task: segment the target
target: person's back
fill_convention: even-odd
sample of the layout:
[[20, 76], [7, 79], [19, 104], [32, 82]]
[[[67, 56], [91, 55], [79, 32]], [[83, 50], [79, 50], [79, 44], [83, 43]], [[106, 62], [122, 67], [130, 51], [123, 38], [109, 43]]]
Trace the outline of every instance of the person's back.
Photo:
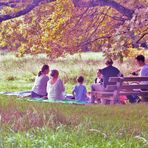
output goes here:
[[37, 77], [36, 77], [34, 85], [32, 89], [31, 96], [33, 98], [42, 98], [46, 96], [47, 96], [47, 90], [46, 92], [47, 85], [48, 79], [49, 81], [49, 77], [47, 76], [49, 72], [49, 66], [47, 65], [43, 65], [43, 66], [40, 72], [39, 72]]
[[48, 99], [51, 100], [61, 100], [65, 99], [64, 93], [65, 89], [63, 82], [59, 77], [58, 79], [59, 73], [57, 70], [52, 70], [51, 73], [51, 78], [48, 82], [47, 87]]
[[45, 75], [40, 75], [42, 76], [37, 76], [35, 82], [34, 87], [33, 85], [32, 91], [40, 95], [45, 96], [47, 95], [46, 89], [48, 80], [49, 80], [49, 77]]
[[53, 100], [63, 100], [65, 98], [64, 95], [64, 91], [65, 89], [63, 83], [61, 79], [57, 79], [57, 80], [53, 85], [50, 80], [47, 85], [48, 99]]
[[86, 96], [87, 92], [85, 85], [83, 85], [84, 80], [83, 76], [79, 76], [77, 79], [78, 84], [74, 87], [73, 92], [73, 94], [76, 100], [82, 102], [86, 102], [87, 100], [86, 101], [87, 98], [87, 94]]
[[74, 90], [75, 95], [75, 98], [77, 101], [84, 102], [86, 101], [86, 95], [87, 91], [86, 88], [83, 84], [79, 84], [75, 86], [73, 92]]
[[105, 88], [108, 84], [109, 78], [111, 77], [115, 77], [119, 76], [120, 72], [117, 68], [111, 65], [101, 70], [103, 77], [103, 85]]

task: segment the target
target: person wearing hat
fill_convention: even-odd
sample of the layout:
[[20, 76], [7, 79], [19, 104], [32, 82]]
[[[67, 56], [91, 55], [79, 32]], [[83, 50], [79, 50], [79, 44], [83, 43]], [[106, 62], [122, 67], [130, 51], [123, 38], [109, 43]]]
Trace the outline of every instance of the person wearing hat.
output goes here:
[[63, 82], [59, 77], [59, 73], [58, 70], [54, 69], [53, 71], [52, 69], [50, 75], [51, 77], [47, 84], [47, 89], [48, 99], [51, 100], [64, 100], [65, 98], [64, 94], [65, 90], [65, 88]]

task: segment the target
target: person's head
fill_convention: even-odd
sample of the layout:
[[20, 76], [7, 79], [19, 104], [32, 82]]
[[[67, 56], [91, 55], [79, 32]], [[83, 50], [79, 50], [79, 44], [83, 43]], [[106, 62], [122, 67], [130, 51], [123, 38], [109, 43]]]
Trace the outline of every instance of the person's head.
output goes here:
[[43, 65], [39, 73], [38, 72], [38, 76], [41, 76], [43, 74], [48, 74], [49, 72], [49, 66], [45, 64], [46, 65]]
[[53, 78], [58, 78], [59, 74], [59, 71], [55, 69], [51, 70], [50, 76]]
[[81, 84], [84, 82], [84, 77], [83, 76], [79, 76], [78, 78], [77, 76], [77, 82]]
[[139, 55], [135, 58], [136, 60], [136, 61], [139, 66], [143, 66], [145, 63], [145, 57], [143, 55]]
[[100, 78], [101, 76], [101, 69], [98, 69], [97, 72], [97, 77]]
[[107, 59], [105, 63], [107, 66], [112, 66], [113, 64], [113, 60], [111, 59]]

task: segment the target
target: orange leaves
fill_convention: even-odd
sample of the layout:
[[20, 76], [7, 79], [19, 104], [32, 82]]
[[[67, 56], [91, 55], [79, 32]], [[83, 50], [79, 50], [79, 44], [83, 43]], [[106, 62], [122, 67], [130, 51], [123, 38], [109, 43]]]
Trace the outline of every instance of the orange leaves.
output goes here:
[[144, 55], [144, 50], [139, 50], [136, 48], [129, 48], [123, 52], [124, 56], [128, 57], [132, 57], [132, 58], [136, 57], [136, 56], [141, 54]]
[[[11, 50], [15, 50], [21, 53], [20, 55], [27, 53], [35, 54], [40, 53], [47, 53], [48, 56], [54, 57], [61, 56], [66, 53], [72, 54], [76, 52], [89, 50], [96, 51], [101, 51], [105, 52], [107, 56], [112, 56], [113, 58], [117, 58], [129, 55], [131, 57], [129, 50], [133, 51], [131, 48], [134, 46], [138, 48], [143, 43], [147, 42], [147, 36], [146, 34], [148, 25], [146, 20], [148, 15], [148, 11], [144, 5], [143, 0], [136, 2], [134, 0], [130, 1], [126, 1], [126, 5], [131, 8], [130, 3], [136, 9], [132, 19], [130, 20], [125, 20], [125, 17], [118, 13], [113, 9], [109, 7], [79, 8], [75, 8], [71, 0], [57, 0], [52, 3], [42, 3], [36, 7], [30, 12], [24, 16], [8, 21], [0, 23], [1, 30], [0, 31], [0, 47], [5, 47]], [[16, 11], [21, 9], [25, 7], [31, 0], [25, 2], [22, 5], [18, 4], [18, 7], [15, 8]], [[143, 7], [137, 9], [137, 3], [139, 6], [139, 2]], [[8, 14], [11, 8], [7, 8], [6, 11]], [[120, 0], [118, 1], [124, 4], [124, 0]]]

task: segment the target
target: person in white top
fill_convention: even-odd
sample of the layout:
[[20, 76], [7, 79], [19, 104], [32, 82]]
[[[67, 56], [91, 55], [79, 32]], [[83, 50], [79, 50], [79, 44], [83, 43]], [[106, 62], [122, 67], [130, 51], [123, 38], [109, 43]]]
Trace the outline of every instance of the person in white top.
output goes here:
[[47, 88], [48, 98], [50, 100], [64, 100], [65, 98], [65, 88], [63, 82], [59, 77], [59, 73], [58, 70], [52, 70], [50, 75], [51, 77], [47, 84]]
[[[146, 58], [142, 55], [138, 55], [136, 58], [137, 63], [141, 68], [140, 73], [140, 77], [148, 77], [148, 64], [146, 64], [145, 59]], [[142, 97], [142, 101], [144, 102], [148, 102], [148, 96], [144, 97]], [[148, 83], [148, 81], [142, 81], [141, 84], [147, 85]], [[144, 91], [148, 91], [148, 89], [143, 89]]]
[[[145, 57], [142, 55], [138, 55], [136, 58], [137, 63], [141, 68], [140, 73], [140, 77], [148, 77], [148, 64], [145, 63]], [[148, 84], [148, 81], [144, 82], [141, 83], [143, 84]]]
[[49, 79], [48, 75], [49, 71], [49, 66], [47, 65], [43, 65], [40, 72], [39, 72], [37, 77], [36, 77], [34, 85], [32, 89], [31, 96], [31, 98], [44, 98], [46, 96], [47, 98], [47, 90], [46, 92], [47, 83]]

